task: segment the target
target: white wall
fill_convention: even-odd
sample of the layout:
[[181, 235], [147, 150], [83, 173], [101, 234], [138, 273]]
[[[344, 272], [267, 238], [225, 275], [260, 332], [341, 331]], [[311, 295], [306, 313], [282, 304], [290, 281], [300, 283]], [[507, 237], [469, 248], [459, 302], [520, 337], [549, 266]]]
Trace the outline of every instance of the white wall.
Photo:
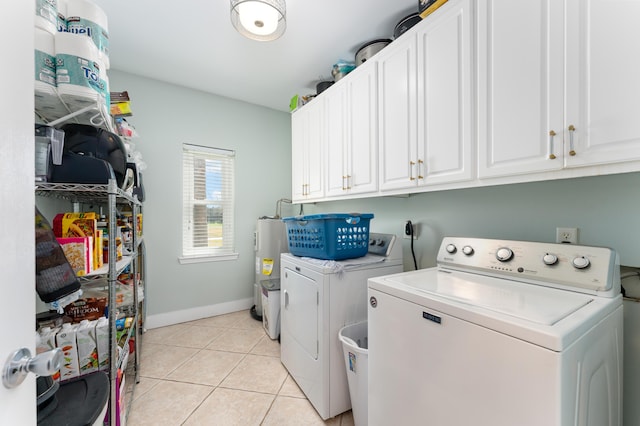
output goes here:
[[[253, 233], [257, 217], [275, 214], [276, 200], [290, 197], [291, 161], [290, 124], [289, 114], [232, 100], [121, 72], [109, 70], [111, 91], [129, 91], [133, 113], [129, 120], [138, 130], [140, 138], [133, 140], [148, 166], [143, 176], [146, 198], [143, 207], [143, 226], [147, 251], [147, 306], [151, 327], [182, 319], [190, 319], [199, 312], [206, 314], [221, 312], [206, 309], [211, 306], [245, 306], [253, 297], [254, 266]], [[183, 142], [236, 150], [236, 199], [235, 236], [238, 260], [184, 265], [177, 263], [181, 252], [182, 226], [181, 150]]]

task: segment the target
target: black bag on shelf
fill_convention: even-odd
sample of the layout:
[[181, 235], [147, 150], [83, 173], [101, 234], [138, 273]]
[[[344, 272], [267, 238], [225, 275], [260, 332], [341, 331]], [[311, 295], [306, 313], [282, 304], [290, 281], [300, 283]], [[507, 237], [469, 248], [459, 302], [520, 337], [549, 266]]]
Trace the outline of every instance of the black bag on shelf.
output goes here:
[[127, 166], [127, 154], [124, 144], [118, 135], [93, 126], [81, 124], [65, 124], [61, 129], [65, 132], [64, 143], [64, 149], [62, 165], [53, 167], [51, 181], [62, 183], [79, 183], [106, 184], [110, 178], [115, 178], [120, 189], [125, 181]]
[[101, 159], [72, 152], [64, 152], [62, 165], [52, 167], [51, 178], [51, 182], [62, 183], [95, 184], [107, 184], [109, 179], [115, 179], [116, 176], [110, 163]]

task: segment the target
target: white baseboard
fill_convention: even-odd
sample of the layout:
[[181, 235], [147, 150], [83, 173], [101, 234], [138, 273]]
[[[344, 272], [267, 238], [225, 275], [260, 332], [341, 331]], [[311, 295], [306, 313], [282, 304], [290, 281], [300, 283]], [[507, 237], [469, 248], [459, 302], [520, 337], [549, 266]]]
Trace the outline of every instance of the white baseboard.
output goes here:
[[250, 309], [254, 304], [254, 298], [243, 299], [219, 304], [193, 308], [153, 315], [147, 315], [145, 323], [145, 329], [151, 329], [196, 320], [213, 316], [225, 314]]

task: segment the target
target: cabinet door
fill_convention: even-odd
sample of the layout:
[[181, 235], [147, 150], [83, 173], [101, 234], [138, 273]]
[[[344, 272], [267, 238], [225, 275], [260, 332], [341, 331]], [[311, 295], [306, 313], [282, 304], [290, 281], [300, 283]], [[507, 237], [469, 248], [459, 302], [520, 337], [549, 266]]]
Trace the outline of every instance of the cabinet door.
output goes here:
[[346, 112], [348, 119], [347, 131], [349, 143], [346, 152], [346, 159], [347, 169], [346, 180], [348, 192], [352, 194], [378, 191], [378, 133], [377, 128], [378, 124], [377, 79], [377, 65], [376, 61], [370, 61], [358, 67], [357, 74], [347, 81], [348, 103], [349, 107]]
[[322, 101], [314, 100], [294, 113], [292, 117], [292, 200], [297, 201], [321, 198], [324, 194], [322, 180], [324, 175], [322, 170], [323, 158], [323, 118]]
[[[564, 61], [563, 42], [563, 0], [479, 0], [477, 25], [478, 47], [478, 95], [477, 112], [478, 118], [479, 178], [521, 174], [562, 168], [563, 86], [563, 65]], [[549, 132], [555, 132], [556, 136], [552, 138]]]
[[434, 14], [428, 24], [418, 34], [418, 185], [424, 185], [469, 180], [473, 178], [472, 149], [473, 131], [471, 114], [472, 58], [472, 13], [471, 0], [460, 0], [444, 5], [439, 14]]
[[345, 84], [340, 84], [339, 86], [335, 86], [323, 93], [322, 99], [324, 102], [325, 114], [326, 118], [325, 127], [327, 131], [326, 146], [326, 196], [340, 196], [345, 195], [347, 188], [347, 181], [346, 148], [348, 144], [347, 137], [347, 93]]
[[416, 52], [417, 44], [415, 34], [406, 34], [376, 55], [379, 75], [378, 93], [379, 99], [379, 130], [380, 146], [379, 155], [380, 191], [412, 187], [416, 186], [416, 169], [417, 155], [416, 151], [417, 133], [417, 101], [416, 91], [417, 81]]
[[305, 159], [304, 158], [305, 132], [307, 116], [302, 109], [292, 113], [291, 121], [292, 125], [292, 200], [297, 201], [304, 199], [305, 187], [305, 182], [304, 173], [305, 169], [304, 164]]
[[565, 123], [565, 160], [568, 167], [617, 162], [640, 159], [640, 57], [638, 50], [640, 35], [640, 2], [624, 0], [569, 0], [566, 19], [567, 31], [567, 115]]
[[307, 133], [306, 146], [307, 157], [306, 161], [307, 171], [306, 175], [308, 185], [306, 199], [318, 199], [324, 197], [324, 151], [324, 145], [325, 141], [323, 112], [322, 104], [316, 100], [315, 105], [313, 101], [308, 105], [309, 109], [309, 125]]

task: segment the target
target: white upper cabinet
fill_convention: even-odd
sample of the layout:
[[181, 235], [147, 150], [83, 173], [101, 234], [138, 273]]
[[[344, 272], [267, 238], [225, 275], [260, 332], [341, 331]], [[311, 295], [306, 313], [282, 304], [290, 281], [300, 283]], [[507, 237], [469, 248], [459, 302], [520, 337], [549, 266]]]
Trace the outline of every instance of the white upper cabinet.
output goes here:
[[323, 181], [323, 153], [324, 149], [323, 138], [325, 130], [323, 126], [323, 112], [322, 103], [317, 98], [306, 105], [292, 115], [292, 201], [300, 201], [320, 199], [324, 196]]
[[[567, 38], [566, 79], [567, 107], [565, 125], [565, 162], [567, 167], [612, 163], [640, 159], [640, 1], [618, 0], [568, 0], [567, 5], [566, 28]], [[574, 146], [570, 146], [572, 136]]]
[[478, 0], [478, 83], [479, 177], [507, 176], [557, 170], [569, 167], [592, 166], [640, 159], [640, 79], [640, 55], [636, 54], [640, 37], [640, 2], [624, 0]]
[[472, 113], [472, 98], [473, 69], [472, 40], [473, 9], [470, 0], [452, 2], [447, 9], [443, 9], [441, 14], [431, 15], [432, 20], [417, 33], [418, 41], [418, 143], [417, 147], [418, 169], [418, 185], [427, 185], [472, 180], [475, 176], [473, 140], [475, 140]]
[[377, 191], [378, 186], [377, 173], [377, 106], [377, 64], [372, 60], [360, 66], [351, 74], [350, 78], [337, 83], [322, 96], [324, 103], [327, 133], [326, 148], [327, 177], [326, 192], [327, 197], [350, 195]]
[[380, 166], [380, 190], [398, 189], [414, 186], [418, 176], [417, 165], [417, 38], [414, 32], [399, 38], [380, 52], [374, 57], [378, 64], [379, 80], [379, 110]]
[[474, 176], [472, 140], [473, 132], [471, 108], [472, 102], [472, 9], [470, 0], [453, 0], [443, 6], [415, 31], [405, 34], [375, 57], [379, 64], [380, 122], [380, 189], [384, 191], [471, 180]]
[[521, 174], [562, 168], [563, 88], [563, 2], [558, 0], [478, 0], [478, 28], [477, 26], [478, 94], [477, 104], [478, 124], [478, 173], [480, 178]]

